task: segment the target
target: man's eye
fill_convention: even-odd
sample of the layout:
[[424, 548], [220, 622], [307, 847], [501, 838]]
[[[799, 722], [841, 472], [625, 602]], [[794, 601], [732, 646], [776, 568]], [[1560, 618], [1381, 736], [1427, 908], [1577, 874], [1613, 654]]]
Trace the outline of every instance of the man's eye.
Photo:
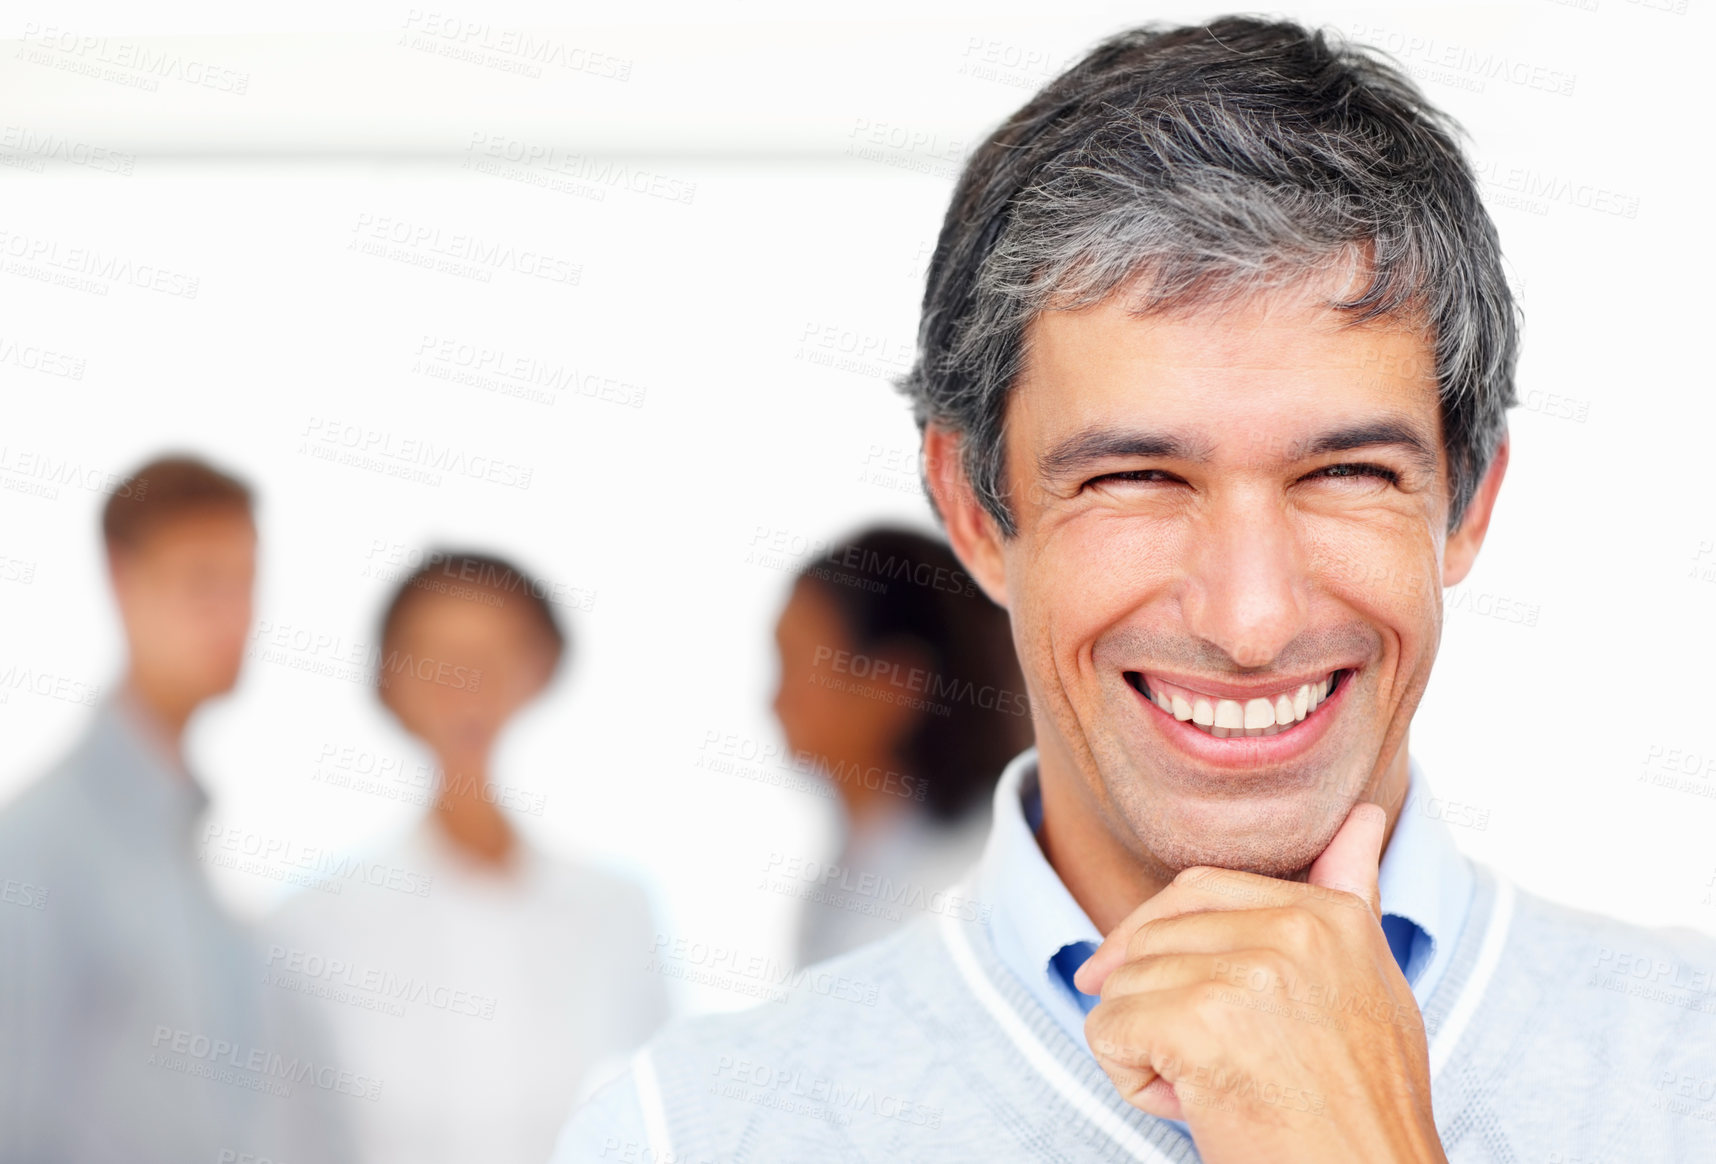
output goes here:
[[1159, 469], [1141, 469], [1115, 472], [1101, 475], [1086, 482], [1086, 486], [1108, 483], [1174, 481], [1179, 479], [1171, 474]]
[[1368, 477], [1380, 479], [1391, 484], [1399, 484], [1399, 473], [1380, 465], [1365, 463], [1344, 463], [1324, 467], [1307, 475], [1311, 477], [1342, 478]]

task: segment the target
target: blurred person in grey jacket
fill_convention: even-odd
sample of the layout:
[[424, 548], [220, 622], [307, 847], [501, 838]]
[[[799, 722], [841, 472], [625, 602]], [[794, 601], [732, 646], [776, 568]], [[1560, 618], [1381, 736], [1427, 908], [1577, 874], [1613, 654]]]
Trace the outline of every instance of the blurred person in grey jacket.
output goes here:
[[329, 1161], [350, 1159], [340, 1105], [360, 1102], [381, 1083], [326, 1058], [324, 1043], [277, 990], [264, 997], [260, 948], [214, 898], [197, 851], [196, 822], [210, 800], [181, 752], [185, 726], [199, 707], [236, 685], [251, 622], [256, 543], [250, 491], [243, 483], [195, 459], [171, 456], [144, 465], [110, 495], [102, 517], [107, 561], [127, 645], [124, 676], [67, 757], [0, 811], [0, 879], [10, 891], [0, 914], [0, 1161], [208, 1162], [254, 1158]]

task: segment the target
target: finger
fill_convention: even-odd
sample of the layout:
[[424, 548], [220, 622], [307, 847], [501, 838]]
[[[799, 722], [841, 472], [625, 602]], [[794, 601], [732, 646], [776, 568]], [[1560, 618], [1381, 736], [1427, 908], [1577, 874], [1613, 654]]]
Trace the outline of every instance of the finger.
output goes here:
[[1074, 984], [1084, 993], [1099, 994], [1108, 974], [1125, 960], [1134, 935], [1144, 926], [1161, 919], [1198, 913], [1252, 910], [1290, 904], [1303, 898], [1305, 886], [1245, 872], [1208, 867], [1195, 867], [1182, 871], [1173, 882], [1141, 905], [1110, 931], [1093, 955], [1074, 973]]
[[1162, 1119], [1184, 1121], [1185, 1113], [1174, 1086], [1159, 1074], [1146, 1086], [1131, 1096], [1129, 1102], [1139, 1110]]
[[1374, 915], [1381, 916], [1378, 883], [1379, 868], [1387, 822], [1386, 812], [1378, 805], [1362, 802], [1355, 805], [1333, 839], [1310, 868], [1308, 883], [1320, 888], [1350, 893], [1367, 903]]
[[1249, 948], [1291, 949], [1303, 906], [1290, 905], [1257, 910], [1191, 913], [1152, 921], [1137, 930], [1126, 948], [1122, 965], [1138, 960], [1176, 954], [1223, 955]]
[[1205, 953], [1172, 952], [1129, 959], [1113, 970], [1103, 984], [1102, 999], [1107, 1001], [1127, 995], [1213, 982], [1230, 971], [1230, 961], [1222, 955]]
[[1184, 1119], [1184, 1112], [1173, 1081], [1184, 1070], [1186, 1047], [1207, 1048], [1207, 1041], [1186, 1025], [1185, 1018], [1194, 1009], [1190, 1003], [1201, 987], [1191, 986], [1123, 996], [1097, 1005], [1086, 1018], [1085, 1033], [1091, 1052], [1122, 1096], [1135, 1107], [1162, 1118]]

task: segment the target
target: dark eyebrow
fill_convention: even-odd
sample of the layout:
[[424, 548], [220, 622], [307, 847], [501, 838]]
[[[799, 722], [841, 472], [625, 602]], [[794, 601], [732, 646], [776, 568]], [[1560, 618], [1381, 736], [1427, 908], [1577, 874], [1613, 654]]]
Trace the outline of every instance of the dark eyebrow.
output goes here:
[[1417, 424], [1399, 420], [1380, 419], [1329, 431], [1295, 446], [1291, 451], [1295, 459], [1378, 446], [1395, 446], [1403, 449], [1423, 472], [1434, 475], [1438, 467], [1438, 451]]
[[1176, 434], [1097, 426], [1085, 429], [1063, 440], [1037, 459], [1039, 477], [1050, 478], [1072, 475], [1091, 463], [1110, 458], [1128, 457], [1204, 461], [1209, 459], [1213, 450], [1209, 444]]

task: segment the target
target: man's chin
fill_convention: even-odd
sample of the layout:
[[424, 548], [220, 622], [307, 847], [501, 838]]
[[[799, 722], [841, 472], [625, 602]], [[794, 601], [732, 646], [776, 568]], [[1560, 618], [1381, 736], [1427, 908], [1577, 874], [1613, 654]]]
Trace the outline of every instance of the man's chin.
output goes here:
[[1162, 867], [1174, 872], [1199, 865], [1249, 872], [1274, 878], [1291, 879], [1303, 873], [1324, 850], [1351, 808], [1323, 802], [1296, 805], [1271, 797], [1262, 802], [1226, 801], [1217, 804], [1165, 805], [1163, 812], [1149, 814], [1149, 819], [1132, 821], [1134, 833]]

